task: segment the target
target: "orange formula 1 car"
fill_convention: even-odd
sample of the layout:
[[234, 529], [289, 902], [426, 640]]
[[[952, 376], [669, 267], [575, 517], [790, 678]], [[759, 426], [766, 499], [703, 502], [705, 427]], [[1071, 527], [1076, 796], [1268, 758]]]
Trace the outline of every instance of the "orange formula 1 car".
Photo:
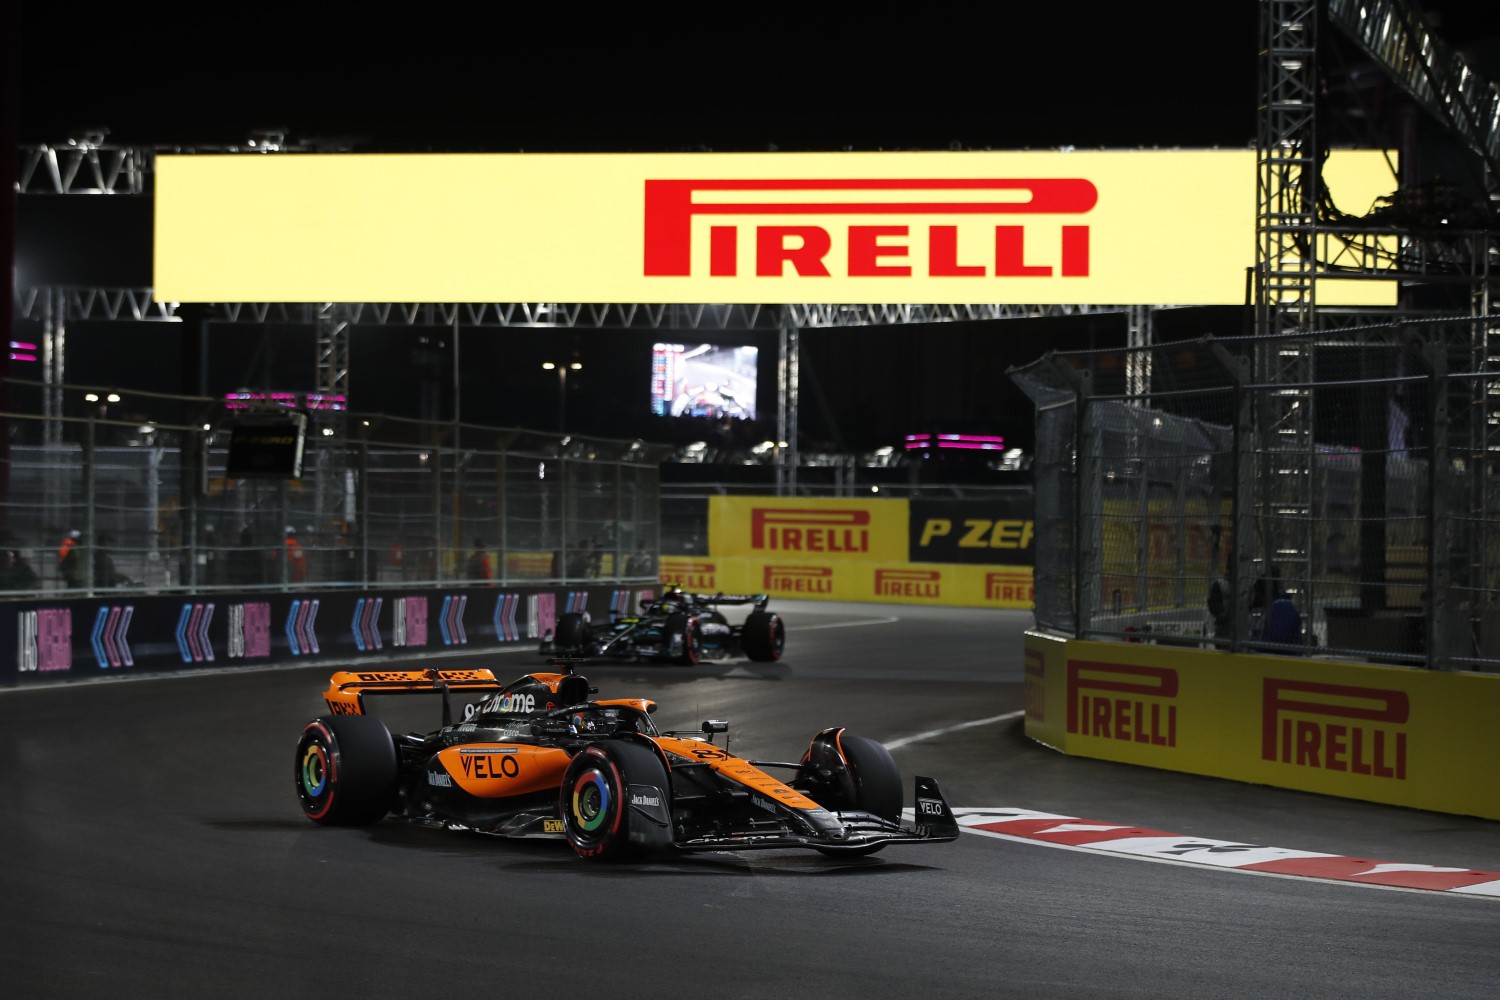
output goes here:
[[[437, 826], [504, 836], [564, 838], [584, 858], [624, 859], [653, 852], [809, 848], [833, 855], [871, 855], [890, 844], [953, 841], [960, 830], [934, 779], [915, 777], [915, 823], [902, 825], [902, 778], [890, 754], [880, 743], [833, 727], [817, 733], [797, 762], [752, 761], [730, 754], [727, 723], [710, 720], [696, 732], [660, 733], [650, 719], [657, 706], [647, 699], [590, 700], [596, 689], [562, 662], [560, 673], [532, 673], [502, 687], [489, 670], [336, 672], [324, 696], [331, 712], [306, 724], [297, 744], [294, 782], [306, 817], [322, 824], [365, 825], [393, 816]], [[364, 708], [366, 694], [441, 693], [444, 725], [431, 733], [393, 734]], [[451, 701], [454, 694], [481, 696], [464, 706], [462, 721], [454, 722]], [[770, 775], [769, 769], [790, 771], [786, 782]]]

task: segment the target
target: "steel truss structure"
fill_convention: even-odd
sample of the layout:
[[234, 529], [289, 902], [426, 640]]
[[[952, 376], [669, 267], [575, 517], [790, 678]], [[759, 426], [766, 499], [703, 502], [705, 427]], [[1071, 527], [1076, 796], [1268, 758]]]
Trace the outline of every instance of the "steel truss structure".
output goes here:
[[[1496, 293], [1500, 238], [1492, 223], [1500, 192], [1500, 87], [1477, 74], [1427, 28], [1410, 0], [1261, 0], [1261, 111], [1258, 130], [1257, 259], [1255, 278], [1255, 332], [1264, 339], [1254, 358], [1254, 381], [1279, 388], [1262, 403], [1255, 420], [1261, 479], [1276, 489], [1263, 491], [1253, 512], [1236, 502], [1235, 533], [1240, 538], [1258, 537], [1257, 549], [1238, 545], [1232, 570], [1241, 607], [1257, 569], [1278, 564], [1291, 591], [1310, 606], [1313, 551], [1319, 543], [1310, 514], [1316, 448], [1311, 387], [1318, 333], [1350, 325], [1352, 311], [1321, 308], [1315, 297], [1319, 278], [1395, 281], [1402, 290], [1396, 309], [1379, 311], [1399, 321], [1425, 316], [1412, 299], [1410, 289], [1442, 283], [1466, 289], [1472, 317], [1489, 317]], [[1319, 28], [1336, 27], [1466, 147], [1480, 165], [1491, 208], [1483, 229], [1465, 228], [1459, 220], [1435, 219], [1420, 227], [1400, 216], [1352, 218], [1333, 209], [1322, 188], [1321, 167], [1327, 144], [1318, 117], [1322, 101]], [[1493, 454], [1500, 443], [1500, 333], [1493, 321], [1474, 322], [1468, 351], [1481, 373], [1495, 372], [1478, 390], [1465, 432], [1479, 454]], [[1488, 511], [1499, 498], [1489, 475], [1475, 475], [1477, 510]], [[1442, 619], [1446, 587], [1434, 586], [1429, 612], [1434, 623]], [[1429, 559], [1435, 564], [1446, 559], [1446, 539], [1428, 539]], [[1384, 539], [1367, 539], [1370, 556], [1383, 560]], [[1440, 369], [1444, 344], [1421, 353]], [[1383, 496], [1383, 484], [1368, 483], [1374, 495]], [[1401, 178], [1398, 197], [1410, 182]]]
[[[467, 328], [603, 329], [682, 331], [778, 332], [778, 441], [786, 443], [778, 452], [777, 491], [796, 491], [799, 364], [799, 338], [801, 330], [1076, 316], [1127, 313], [1131, 318], [1131, 342], [1149, 343], [1149, 308], [1100, 305], [932, 304], [610, 304], [533, 302], [529, 303], [216, 303], [208, 306], [207, 321], [251, 324], [282, 323], [314, 326], [317, 339], [317, 392], [348, 397], [350, 384], [349, 337], [358, 326], [409, 326]], [[158, 301], [150, 288], [110, 288], [40, 286], [17, 289], [16, 306], [19, 317], [43, 322], [43, 375], [47, 415], [61, 415], [61, 386], [64, 381], [63, 347], [68, 321], [182, 321], [180, 303]], [[323, 423], [337, 435], [343, 431], [336, 412]]]

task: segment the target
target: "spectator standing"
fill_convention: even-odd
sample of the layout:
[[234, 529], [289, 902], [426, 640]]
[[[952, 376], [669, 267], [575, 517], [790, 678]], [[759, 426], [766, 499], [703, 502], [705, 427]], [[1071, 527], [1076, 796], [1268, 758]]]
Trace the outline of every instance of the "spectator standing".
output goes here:
[[489, 581], [493, 579], [493, 570], [482, 539], [475, 539], [474, 544], [474, 552], [470, 555], [467, 566], [467, 579], [474, 581]]
[[287, 567], [287, 578], [289, 582], [296, 584], [304, 583], [307, 578], [307, 569], [306, 556], [303, 547], [296, 537], [296, 530], [294, 526], [288, 525], [285, 529], [285, 556]]
[[1303, 643], [1301, 615], [1290, 596], [1281, 585], [1278, 573], [1273, 569], [1271, 576], [1257, 579], [1251, 606], [1264, 608], [1258, 638], [1266, 643], [1299, 645]]
[[224, 582], [221, 558], [221, 545], [215, 524], [206, 524], [202, 551], [198, 560], [203, 567], [203, 576], [199, 583], [209, 586], [216, 586]]
[[82, 587], [81, 562], [78, 552], [78, 548], [81, 532], [77, 529], [69, 531], [58, 549], [57, 558], [59, 574], [66, 587], [73, 589]]
[[101, 533], [97, 537], [93, 554], [94, 584], [95, 588], [113, 588], [132, 583], [129, 579], [119, 572], [107, 548], [112, 542], [111, 536]]
[[8, 539], [0, 560], [0, 590], [17, 592], [36, 591], [40, 590], [40, 581], [37, 573], [22, 551], [12, 546]]

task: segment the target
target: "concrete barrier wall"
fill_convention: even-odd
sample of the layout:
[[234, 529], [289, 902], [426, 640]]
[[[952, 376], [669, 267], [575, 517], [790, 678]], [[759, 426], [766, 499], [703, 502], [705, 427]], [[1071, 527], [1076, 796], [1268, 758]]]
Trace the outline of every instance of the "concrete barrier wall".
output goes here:
[[586, 610], [597, 619], [607, 617], [611, 610], [634, 610], [642, 598], [655, 595], [660, 588], [582, 587], [473, 587], [226, 593], [199, 596], [122, 594], [89, 598], [0, 602], [0, 684], [11, 685], [135, 673], [156, 673], [298, 661], [381, 659], [468, 648], [477, 650], [537, 642], [563, 612]]
[[1068, 754], [1446, 813], [1500, 819], [1500, 735], [1500, 676], [1132, 644], [1073, 640], [1032, 631], [1025, 638], [1026, 734], [1031, 738]]

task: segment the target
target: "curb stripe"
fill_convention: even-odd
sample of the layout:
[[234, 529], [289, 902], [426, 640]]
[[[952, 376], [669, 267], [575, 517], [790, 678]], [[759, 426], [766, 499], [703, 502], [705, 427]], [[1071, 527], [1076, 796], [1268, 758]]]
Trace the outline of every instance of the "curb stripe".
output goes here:
[[1225, 869], [1244, 873], [1325, 880], [1383, 888], [1445, 892], [1500, 899], [1500, 872], [1385, 861], [1178, 835], [1126, 825], [1114, 824], [1021, 808], [954, 808], [962, 831], [1066, 849], [1078, 849], [1152, 861]]

